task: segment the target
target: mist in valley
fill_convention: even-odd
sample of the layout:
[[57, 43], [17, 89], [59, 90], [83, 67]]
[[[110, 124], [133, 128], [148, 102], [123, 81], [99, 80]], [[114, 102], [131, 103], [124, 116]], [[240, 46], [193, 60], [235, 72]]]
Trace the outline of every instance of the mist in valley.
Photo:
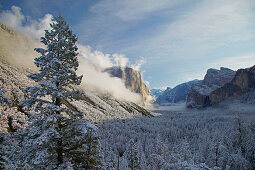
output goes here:
[[[88, 123], [87, 129], [92, 127], [97, 133], [96, 137], [100, 150], [100, 157], [103, 161], [101, 169], [139, 169], [143, 170], [176, 169], [251, 169], [255, 169], [255, 95], [254, 90], [243, 92], [236, 98], [230, 97], [217, 103], [212, 102], [205, 106], [210, 95], [196, 93], [193, 101], [198, 103], [202, 100], [199, 107], [187, 108], [187, 97], [191, 93], [185, 94], [186, 100], [158, 102], [157, 97], [149, 93], [144, 102], [140, 92], [132, 92], [131, 87], [127, 87], [123, 79], [110, 75], [105, 69], [118, 66], [122, 69], [129, 67], [143, 75], [145, 71], [140, 68], [146, 63], [146, 59], [141, 56], [133, 63], [123, 54], [114, 53], [108, 54], [77, 41], [79, 66], [77, 71], [77, 75], [84, 75], [80, 86], [75, 86], [79, 93], [79, 100], [67, 100], [64, 107], [71, 108], [81, 115]], [[3, 161], [3, 165], [7, 164], [10, 169], [16, 166], [15, 150], [15, 145], [19, 145], [23, 142], [19, 136], [29, 125], [28, 118], [35, 113], [20, 109], [19, 100], [25, 99], [24, 88], [34, 83], [26, 79], [26, 74], [39, 71], [34, 64], [34, 58], [40, 55], [34, 51], [34, 48], [47, 48], [40, 42], [39, 38], [44, 35], [44, 30], [50, 29], [50, 23], [54, 23], [52, 14], [46, 14], [37, 20], [30, 20], [24, 15], [19, 7], [14, 6], [9, 10], [0, 12], [0, 21], [4, 23], [0, 25], [0, 59], [1, 67], [0, 81], [1, 89], [0, 93], [1, 147], [6, 155], [7, 163]], [[197, 87], [202, 87], [213, 92], [218, 89], [222, 89], [225, 84], [231, 83], [233, 78], [222, 86], [212, 84], [213, 88], [207, 87], [199, 79]], [[166, 98], [176, 97], [179, 93], [172, 91]], [[150, 87], [149, 83], [142, 77], [142, 81]], [[212, 76], [218, 78], [218, 70], [214, 70], [217, 74]], [[30, 21], [28, 25], [23, 24], [26, 20]], [[3, 90], [7, 90], [6, 94], [2, 94]], [[125, 17], [126, 22], [130, 20]], [[41, 160], [40, 154], [37, 158]], [[237, 74], [233, 72], [233, 77]], [[185, 91], [181, 89], [177, 92]]]

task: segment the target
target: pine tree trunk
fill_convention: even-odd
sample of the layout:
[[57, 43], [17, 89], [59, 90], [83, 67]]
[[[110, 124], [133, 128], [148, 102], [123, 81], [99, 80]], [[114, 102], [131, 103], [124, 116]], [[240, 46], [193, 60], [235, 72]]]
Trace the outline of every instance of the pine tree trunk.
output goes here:
[[[63, 148], [62, 141], [62, 137], [60, 137], [57, 142], [57, 153], [58, 157], [57, 155], [58, 165], [59, 165], [63, 163]], [[62, 127], [61, 120], [59, 120], [57, 121], [58, 127], [58, 132], [61, 133]], [[55, 103], [56, 106], [60, 106], [61, 105], [61, 101], [60, 98], [57, 97]], [[59, 110], [58, 112], [57, 110], [56, 114], [60, 114]], [[58, 87], [58, 84], [57, 85]]]
[[216, 147], [216, 167], [220, 167], [218, 165], [218, 144]]
[[120, 156], [118, 154], [118, 160], [117, 164], [118, 162], [117, 169], [117, 170], [121, 170], [119, 168], [119, 162]]
[[89, 169], [90, 156], [91, 152], [91, 144], [92, 140], [90, 135], [89, 134], [89, 139], [88, 140], [89, 144], [88, 151], [88, 158], [85, 169]]

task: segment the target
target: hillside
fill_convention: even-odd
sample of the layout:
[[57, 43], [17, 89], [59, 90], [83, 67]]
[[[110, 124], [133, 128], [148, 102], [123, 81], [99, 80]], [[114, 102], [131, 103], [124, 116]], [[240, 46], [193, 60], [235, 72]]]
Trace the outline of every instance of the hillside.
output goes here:
[[[6, 106], [0, 108], [3, 113], [0, 117], [1, 123], [1, 132], [8, 132], [11, 126], [15, 131], [22, 127], [23, 129], [26, 124], [26, 119], [29, 115], [22, 108], [19, 104], [25, 97], [23, 92], [23, 88], [34, 85], [36, 83], [25, 76], [37, 69], [33, 66], [33, 58], [38, 55], [33, 51], [34, 47], [38, 45], [38, 40], [32, 39], [12, 30], [3, 24], [0, 24], [0, 38], [1, 42], [0, 49], [0, 84], [1, 90], [6, 90], [6, 97], [13, 102], [13, 106], [10, 107]], [[150, 115], [149, 112], [140, 106], [132, 102], [118, 100], [109, 95], [99, 95], [92, 92], [89, 90], [81, 86], [74, 88], [78, 88], [81, 95], [80, 101], [62, 101], [66, 106], [82, 113], [87, 119], [93, 123], [97, 123], [101, 121], [113, 119], [128, 118], [144, 115]]]
[[[109, 96], [105, 97], [98, 96], [89, 91], [79, 87], [79, 91], [82, 95], [79, 101], [66, 101], [67, 106], [77, 110], [83, 114], [89, 120], [94, 123], [98, 123], [105, 120], [125, 118], [130, 118], [136, 116], [146, 115], [150, 115], [150, 113], [141, 107], [134, 103], [130, 102], [119, 101]], [[1, 132], [8, 131], [9, 126], [7, 121], [4, 120], [8, 119], [12, 119], [15, 123], [19, 122], [18, 125], [12, 125], [15, 126], [22, 126], [25, 122], [28, 115], [19, 107], [19, 102], [24, 99], [24, 94], [22, 90], [26, 87], [36, 84], [25, 76], [29, 73], [26, 70], [13, 67], [7, 62], [2, 59], [1, 58], [0, 63], [1, 72], [0, 70], [0, 80], [1, 89], [6, 89], [6, 97], [15, 104], [11, 107], [1, 107], [1, 111], [4, 111], [0, 118], [1, 120], [1, 127], [7, 127], [1, 130]], [[22, 122], [18, 121], [20, 118], [15, 117], [19, 114], [22, 118]]]

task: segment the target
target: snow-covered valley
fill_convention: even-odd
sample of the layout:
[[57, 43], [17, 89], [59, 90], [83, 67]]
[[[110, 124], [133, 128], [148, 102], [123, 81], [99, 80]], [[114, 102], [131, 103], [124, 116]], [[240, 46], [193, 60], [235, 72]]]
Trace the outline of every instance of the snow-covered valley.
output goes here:
[[[155, 98], [150, 95], [150, 91], [142, 77], [142, 72], [134, 69], [141, 64], [131, 67], [127, 67], [127, 58], [115, 54], [111, 55], [96, 51], [92, 51], [90, 47], [79, 45], [77, 46], [82, 49], [78, 55], [76, 43], [77, 39], [61, 16], [58, 16], [51, 33], [47, 32], [42, 40], [47, 49], [35, 49], [42, 55], [34, 54], [33, 48], [39, 44], [38, 40], [23, 35], [0, 23], [0, 40], [5, 43], [0, 48], [0, 169], [80, 169], [135, 170], [200, 169], [227, 170], [255, 169], [255, 92], [254, 88], [255, 76], [255, 66], [248, 69], [242, 69], [236, 72], [223, 68], [219, 70], [210, 69], [202, 82], [197, 80], [179, 85], [172, 89], [167, 88], [166, 92], [156, 91], [156, 95], [162, 95], [160, 102], [155, 103]], [[211, 94], [199, 94], [204, 87]], [[187, 107], [189, 103], [196, 104], [202, 107]], [[34, 56], [36, 65], [39, 69], [35, 68], [32, 64]], [[231, 72], [230, 76], [225, 77], [225, 72]], [[188, 98], [192, 98], [191, 102], [186, 102]], [[216, 87], [214, 80], [219, 83]], [[125, 65], [121, 64], [124, 59]], [[64, 39], [58, 41], [59, 37]], [[192, 93], [188, 92], [195, 89]], [[214, 90], [218, 90], [216, 94]]]
[[157, 116], [153, 117], [145, 117], [145, 116], [127, 119], [104, 121], [99, 126], [102, 136], [102, 144], [105, 156], [110, 167], [116, 168], [118, 156], [124, 151], [124, 155], [120, 157], [122, 163], [129, 160], [125, 156], [125, 152], [128, 152], [128, 144], [131, 139], [135, 141], [140, 145], [140, 154], [144, 154], [143, 160], [139, 160], [145, 165], [144, 169], [205, 169], [209, 168], [216, 169], [251, 169], [254, 164], [254, 157], [255, 145], [254, 141], [255, 133], [255, 120], [254, 105], [239, 105], [239, 107], [231, 108], [227, 106], [218, 108], [210, 108], [203, 110], [194, 110], [189, 109], [176, 111], [176, 107], [168, 111], [169, 107], [163, 110], [156, 110]]

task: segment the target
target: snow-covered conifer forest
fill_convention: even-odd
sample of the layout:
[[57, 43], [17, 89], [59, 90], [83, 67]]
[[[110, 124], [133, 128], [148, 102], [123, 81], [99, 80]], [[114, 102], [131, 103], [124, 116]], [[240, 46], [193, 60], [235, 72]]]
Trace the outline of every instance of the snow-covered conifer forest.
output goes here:
[[[45, 36], [41, 38], [44, 48], [35, 48], [40, 55], [34, 62], [38, 70], [19, 68], [5, 60], [3, 55], [0, 59], [0, 143], [0, 169], [75, 169], [140, 170], [196, 169], [237, 169], [255, 169], [255, 114], [254, 110], [255, 92], [251, 91], [234, 100], [229, 100], [218, 105], [202, 109], [188, 109], [184, 107], [173, 108], [169, 106], [155, 108], [151, 106], [146, 110], [143, 105], [129, 101], [117, 99], [110, 94], [99, 94], [92, 90], [80, 85], [83, 80], [86, 84], [86, 71], [83, 77], [76, 72], [79, 66], [76, 42], [77, 38], [62, 17], [58, 16], [51, 26], [51, 30], [45, 30]], [[9, 37], [16, 36], [13, 32]], [[9, 30], [4, 25], [0, 27]]]

